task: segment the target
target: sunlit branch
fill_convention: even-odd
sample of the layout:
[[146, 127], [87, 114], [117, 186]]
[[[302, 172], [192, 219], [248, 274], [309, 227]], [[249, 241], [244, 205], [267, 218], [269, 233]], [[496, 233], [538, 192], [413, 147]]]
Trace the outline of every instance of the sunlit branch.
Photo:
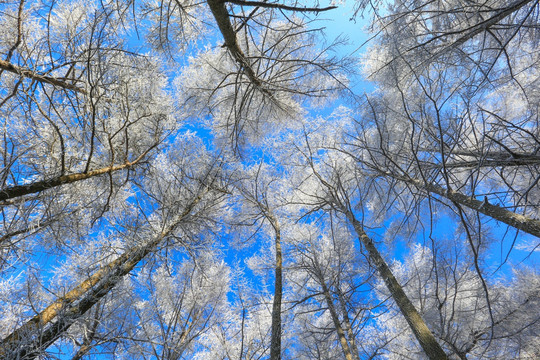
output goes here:
[[110, 166], [86, 172], [84, 172], [58, 176], [50, 179], [39, 181], [25, 185], [21, 185], [10, 187], [0, 190], [0, 201], [4, 201], [30, 194], [39, 192], [59, 186], [72, 183], [105, 174], [109, 174], [116, 171], [130, 168], [140, 162], [148, 152], [147, 150], [146, 152], [133, 161], [118, 165]]

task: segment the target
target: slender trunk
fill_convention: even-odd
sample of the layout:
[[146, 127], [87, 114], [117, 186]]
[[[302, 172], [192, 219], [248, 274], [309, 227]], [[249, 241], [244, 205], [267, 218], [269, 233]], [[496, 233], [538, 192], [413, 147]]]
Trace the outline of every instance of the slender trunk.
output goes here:
[[4, 60], [0, 60], [0, 69], [8, 71], [16, 74], [42, 83], [46, 83], [66, 89], [71, 90], [78, 92], [82, 94], [87, 94], [86, 90], [85, 90], [74, 85], [66, 82], [57, 78], [45, 75], [40, 74], [29, 69], [23, 68]]
[[92, 344], [90, 343], [86, 344], [86, 343], [82, 345], [77, 352], [72, 358], [71, 360], [79, 360], [83, 358], [92, 348]]
[[20, 197], [26, 195], [39, 192], [62, 185], [68, 184], [98, 176], [129, 168], [138, 163], [148, 152], [148, 150], [132, 162], [127, 162], [123, 164], [110, 166], [86, 172], [84, 172], [58, 176], [50, 179], [38, 181], [30, 184], [10, 187], [0, 190], [0, 201], [4, 201]]
[[240, 48], [237, 40], [236, 33], [231, 23], [228, 12], [225, 5], [225, 2], [218, 0], [208, 0], [207, 2], [225, 41], [225, 45], [233, 57], [235, 59], [245, 72], [250, 80], [257, 86], [261, 86], [262, 82], [257, 77], [251, 65]]
[[84, 356], [92, 349], [92, 345], [90, 343], [86, 344], [86, 343], [82, 345], [77, 352], [72, 358], [71, 360], [80, 360]]
[[373, 262], [385, 284], [404, 317], [428, 358], [432, 360], [444, 360], [448, 358], [443, 350], [412, 303], [388, 266], [370, 238], [366, 234], [362, 226], [350, 211], [346, 211], [347, 218], [352, 223], [360, 241], [368, 251], [369, 257]]
[[13, 231], [0, 236], [0, 246], [2, 246], [4, 242], [8, 241], [10, 239], [19, 235], [20, 235], [37, 231], [42, 228], [46, 227], [52, 223], [54, 223], [54, 221], [46, 221], [46, 222], [35, 225], [30, 226], [25, 228]]
[[57, 300], [2, 340], [0, 344], [0, 359], [34, 359], [45, 349], [52, 344], [79, 318], [83, 315], [121, 281], [123, 277], [133, 270], [137, 264], [156, 248], [162, 240], [170, 234], [181, 220], [186, 217], [200, 200], [202, 195], [198, 195], [177, 219], [167, 229], [147, 243], [127, 251], [118, 258], [100, 269], [93, 275], [78, 285], [64, 296]]
[[344, 301], [343, 297], [343, 293], [339, 290], [339, 302], [341, 311], [343, 315], [343, 322], [345, 326], [345, 329], [350, 346], [352, 355], [355, 360], [360, 360], [358, 348], [356, 344], [354, 333], [353, 333], [351, 324], [346, 307]]
[[327, 306], [334, 324], [335, 329], [346, 360], [353, 360], [353, 358], [345, 333], [340, 321], [331, 296], [329, 290], [321, 273], [317, 272], [317, 277], [320, 283]]
[[450, 162], [443, 164], [445, 165], [439, 164], [427, 165], [426, 167], [430, 169], [444, 169], [442, 168], [451, 169], [460, 169], [483, 168], [487, 167], [491, 168], [502, 167], [519, 167], [531, 165], [540, 165], [540, 159], [536, 155], [535, 158], [520, 158], [516, 159], [512, 158], [508, 159], [494, 159], [472, 160], [468, 161], [464, 160], [457, 160]]
[[[449, 150], [445, 153], [447, 160], [451, 155], [452, 157], [459, 156], [463, 156], [476, 158], [480, 161], [481, 159], [494, 160], [506, 160], [517, 159], [526, 160], [537, 163], [540, 162], [540, 156], [533, 153], [528, 152], [524, 152], [514, 151], [508, 148], [504, 151], [483, 151], [482, 149], [477, 151], [472, 150], [452, 149], [447, 148], [444, 143], [443, 146]], [[441, 150], [438, 148], [434, 149], [426, 148], [420, 148], [419, 151], [424, 152], [434, 153], [441, 154]]]
[[[65, 212], [40, 221], [35, 222], [25, 228], [20, 229], [8, 232], [0, 237], [0, 247], [4, 246], [8, 246], [13, 244], [10, 240], [15, 237], [25, 234], [25, 236], [29, 236], [33, 235], [41, 230], [62, 219], [67, 217], [67, 215], [71, 215], [70, 212]], [[14, 241], [15, 242], [20, 241], [20, 237]], [[3, 244], [7, 242], [9, 244]]]
[[273, 217], [271, 221], [275, 231], [275, 246], [276, 254], [275, 277], [275, 287], [272, 312], [272, 326], [271, 343], [270, 360], [281, 360], [281, 346], [282, 326], [281, 319], [282, 287], [282, 268], [283, 264], [281, 244], [281, 237], [279, 224]]
[[331, 203], [336, 209], [344, 214], [349, 222], [353, 227], [359, 238], [360, 243], [367, 249], [369, 258], [375, 266], [381, 277], [385, 283], [391, 295], [404, 317], [427, 357], [431, 360], [448, 360], [447, 356], [408, 297], [370, 238], [366, 234], [361, 223], [355, 217], [352, 211], [341, 202], [335, 191], [334, 187], [324, 180], [321, 175], [316, 172], [312, 162], [311, 164], [312, 168], [316, 177], [318, 178], [322, 185], [329, 189], [333, 200]]
[[392, 297], [396, 303], [428, 358], [432, 360], [444, 360], [448, 359], [445, 353], [410, 300], [405, 293], [402, 287], [394, 276], [387, 264], [371, 240], [364, 231], [363, 227], [349, 210], [343, 208], [342, 210], [352, 224], [358, 236], [361, 243], [367, 250], [370, 259], [374, 264], [389, 290]]
[[187, 328], [183, 330], [179, 339], [172, 347], [168, 344], [166, 344], [165, 349], [167, 355], [162, 357], [165, 360], [179, 360], [182, 356], [187, 346], [194, 338], [188, 339], [194, 327], [202, 313], [202, 311], [196, 311], [191, 320]]
[[313, 12], [317, 13], [335, 9], [338, 7], [336, 6], [330, 6], [322, 8], [316, 7], [308, 7], [290, 6], [282, 4], [265, 2], [260, 1], [240, 0], [227, 0], [223, 2], [244, 6], [250, 6], [264, 8], [270, 8], [284, 10], [299, 12]]

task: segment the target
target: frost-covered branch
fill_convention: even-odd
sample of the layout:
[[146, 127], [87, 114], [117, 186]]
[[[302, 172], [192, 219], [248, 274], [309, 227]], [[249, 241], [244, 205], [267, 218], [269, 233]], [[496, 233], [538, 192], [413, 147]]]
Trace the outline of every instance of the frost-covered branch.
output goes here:
[[5, 70], [24, 77], [43, 83], [49, 84], [63, 88], [68, 90], [72, 90], [79, 93], [83, 94], [87, 94], [87, 91], [75, 85], [68, 83], [62, 79], [45, 75], [43, 75], [29, 69], [23, 68], [0, 59], [0, 69]]
[[71, 174], [58, 176], [50, 179], [34, 182], [29, 184], [10, 187], [0, 190], [0, 201], [5, 201], [24, 196], [29, 194], [36, 193], [59, 186], [74, 183], [79, 181], [106, 174], [110, 174], [114, 172], [130, 168], [142, 161], [149, 150], [148, 150], [136, 159], [132, 161], [128, 161], [123, 164], [110, 166], [85, 172]]
[[422, 190], [439, 195], [452, 201], [476, 211], [515, 228], [540, 238], [540, 220], [536, 219], [510, 211], [500, 206], [489, 203], [487, 198], [482, 201], [473, 198], [451, 189], [446, 189], [438, 185], [411, 178], [401, 177], [395, 177], [398, 179], [413, 185]]
[[14, 186], [0, 190], [0, 201], [5, 201], [26, 195], [39, 192], [56, 187], [91, 178], [97, 176], [114, 172], [132, 167], [135, 164], [132, 162], [128, 162], [121, 165], [110, 166], [90, 171], [60, 176], [53, 178], [32, 183], [25, 185]]
[[330, 6], [322, 8], [316, 7], [302, 7], [283, 5], [285, 4], [263, 2], [255, 1], [229, 0], [225, 0], [225, 2], [243, 6], [254, 6], [264, 8], [273, 8], [283, 10], [293, 11], [300, 12], [314, 12], [316, 13], [328, 11], [337, 8], [337, 6]]

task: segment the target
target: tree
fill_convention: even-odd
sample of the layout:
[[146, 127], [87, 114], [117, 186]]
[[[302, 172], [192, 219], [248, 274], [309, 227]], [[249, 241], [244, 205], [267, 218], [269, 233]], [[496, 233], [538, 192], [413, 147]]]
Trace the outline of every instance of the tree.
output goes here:
[[[282, 352], [281, 342], [282, 334], [282, 322], [281, 315], [282, 311], [283, 285], [283, 263], [281, 222], [276, 211], [279, 206], [279, 193], [280, 187], [276, 183], [276, 179], [269, 170], [267, 165], [262, 162], [252, 168], [244, 170], [245, 175], [241, 175], [242, 179], [238, 183], [237, 188], [241, 196], [240, 201], [244, 201], [245, 205], [242, 207], [240, 216], [245, 219], [238, 224], [242, 225], [243, 223], [262, 228], [266, 222], [270, 225], [273, 234], [271, 235], [274, 239], [275, 262], [274, 269], [274, 296], [272, 306], [271, 340], [270, 355], [270, 360], [280, 360]], [[256, 232], [251, 236], [255, 236]]]
[[155, 269], [151, 273], [143, 274], [147, 277], [146, 292], [148, 300], [141, 299], [136, 308], [138, 324], [130, 338], [133, 339], [127, 347], [128, 354], [134, 358], [145, 358], [150, 355], [160, 359], [175, 360], [185, 358], [192, 352], [193, 344], [218, 321], [216, 316], [223, 312], [226, 302], [226, 295], [229, 283], [227, 279], [227, 266], [220, 261], [216, 264], [213, 254], [204, 254], [198, 254], [195, 259], [187, 259], [175, 269], [171, 269], [168, 264]]
[[[228, 141], [236, 153], [242, 153], [244, 143], [256, 142], [261, 137], [288, 122], [299, 122], [304, 106], [316, 106], [333, 98], [338, 90], [344, 89], [347, 81], [344, 76], [346, 63], [329, 55], [335, 44], [330, 44], [320, 51], [315, 43], [321, 38], [319, 29], [311, 29], [303, 13], [326, 11], [333, 8], [292, 7], [277, 3], [233, 1], [229, 2], [209, 1], [208, 3], [224, 41], [223, 47], [206, 49], [190, 61], [189, 65], [178, 78], [178, 86], [182, 89], [181, 100], [188, 116], [198, 118], [211, 115], [212, 127], [218, 137]], [[227, 3], [241, 5], [236, 7], [225, 8]], [[283, 11], [293, 11], [292, 15], [288, 15]], [[255, 7], [250, 12], [246, 7]]]
[[[491, 306], [496, 316], [493, 338], [490, 335], [492, 328], [488, 307], [483, 300], [483, 290], [481, 281], [474, 269], [470, 267], [465, 244], [444, 242], [434, 255], [429, 248], [417, 245], [403, 263], [394, 264], [394, 270], [406, 285], [405, 290], [417, 305], [440, 339], [451, 348], [453, 353], [460, 359], [487, 357], [491, 359], [519, 357], [524, 359], [533, 358], [538, 354], [537, 336], [534, 323], [538, 321], [537, 316], [524, 316], [539, 298], [533, 293], [538, 290], [537, 284], [537, 274], [531, 273], [529, 269], [516, 269], [512, 276], [518, 278], [527, 277], [528, 289], [517, 289], [520, 285], [520, 281], [499, 280], [492, 284], [493, 300]], [[395, 332], [397, 341], [392, 345], [391, 350], [394, 354], [415, 353], [418, 358], [422, 357], [421, 351], [399, 332], [405, 325], [397, 325], [402, 320], [394, 310], [380, 317], [380, 323], [388, 331]], [[509, 297], [509, 293], [519, 293], [519, 296]], [[386, 293], [385, 289], [381, 287], [381, 293]]]
[[[364, 148], [374, 155], [368, 165], [385, 176], [393, 176], [401, 181], [405, 181], [426, 193], [445, 197], [458, 207], [468, 207], [538, 237], [536, 205], [532, 194], [536, 192], [538, 164], [535, 159], [538, 144], [535, 110], [539, 101], [532, 91], [535, 81], [528, 75], [537, 65], [537, 54], [531, 50], [532, 40], [529, 24], [535, 21], [533, 14], [539, 4], [527, 1], [508, 3], [494, 1], [484, 4], [471, 4], [449, 1], [437, 1], [418, 8], [411, 2], [404, 1], [394, 8], [389, 15], [379, 19], [374, 24], [381, 35], [366, 63], [366, 73], [378, 81], [380, 91], [366, 100], [365, 116], [373, 121], [372, 127], [362, 123], [359, 135]], [[379, 135], [366, 143], [364, 135], [369, 132]], [[398, 128], [400, 137], [393, 136]]]
[[[347, 227], [332, 223], [327, 234], [321, 229], [324, 225], [309, 224], [295, 228], [295, 240], [292, 252], [294, 256], [290, 278], [292, 296], [289, 301], [299, 320], [299, 332], [297, 336], [302, 345], [297, 351], [296, 358], [317, 358], [321, 359], [332, 358], [359, 359], [360, 355], [357, 344], [356, 335], [361, 327], [368, 321], [363, 311], [367, 306], [362, 294], [368, 287], [364, 272], [360, 267], [351, 236], [347, 231], [342, 231]], [[335, 342], [339, 343], [341, 354], [332, 350]], [[310, 318], [309, 314], [319, 314]]]
[[[306, 145], [302, 148], [296, 146], [296, 150], [303, 159], [307, 171], [305, 176], [313, 179], [316, 183], [312, 183], [300, 191], [306, 204], [319, 209], [325, 209], [329, 212], [333, 212], [338, 216], [343, 216], [354, 230], [362, 247], [366, 250], [369, 261], [375, 268], [386, 285], [398, 307], [427, 356], [431, 359], [447, 359], [446, 354], [406, 294], [372, 240], [366, 233], [362, 224], [357, 218], [353, 210], [365, 200], [360, 197], [363, 193], [355, 194], [358, 189], [362, 190], [361, 178], [355, 177], [355, 170], [350, 168], [350, 159], [340, 159], [332, 153], [325, 154], [323, 147], [319, 152], [320, 144], [316, 141], [321, 141], [320, 135], [315, 135], [315, 141], [310, 141], [307, 133], [305, 133]], [[308, 211], [312, 211], [308, 206]]]
[[2, 140], [1, 200], [3, 212], [2, 235], [2, 249], [7, 252], [15, 252], [15, 256], [25, 256], [25, 252], [34, 253], [31, 239], [36, 237], [36, 232], [47, 230], [40, 242], [60, 246], [65, 239], [78, 237], [99, 220], [106, 211], [120, 207], [126, 196], [126, 184], [140, 175], [141, 166], [152, 156], [155, 149], [176, 125], [171, 122], [172, 102], [165, 89], [166, 79], [155, 58], [131, 53], [119, 38], [125, 34], [117, 9], [111, 4], [93, 5], [89, 7], [76, 3], [33, 4], [22, 1], [4, 5], [2, 20], [6, 29], [12, 29], [3, 39], [2, 51], [4, 59], [0, 65], [2, 80], [1, 106], [3, 135]]
[[243, 269], [238, 269], [232, 273], [234, 287], [230, 291], [235, 294], [234, 301], [228, 303], [227, 309], [221, 313], [218, 322], [201, 338], [199, 351], [195, 352], [194, 359], [205, 359], [209, 358], [222, 359], [259, 359], [270, 355], [271, 339], [271, 330], [272, 315], [268, 305], [272, 303], [268, 298], [261, 296], [253, 290], [256, 286], [247, 280]]
[[[202, 211], [202, 216], [208, 216], [208, 210], [220, 202], [220, 197], [207, 199], [208, 194], [215, 193], [223, 195], [224, 190], [220, 187], [219, 170], [213, 162], [205, 163], [212, 160], [202, 148], [194, 149], [198, 144], [190, 144], [186, 141], [182, 148], [170, 154], [168, 159], [163, 155], [155, 165], [155, 174], [147, 178], [147, 192], [158, 207], [152, 217], [144, 216], [146, 224], [139, 224], [133, 229], [138, 234], [128, 233], [126, 250], [119, 256], [113, 253], [113, 260], [105, 263], [69, 291], [57, 299], [21, 326], [7, 334], [2, 341], [0, 355], [4, 357], [27, 358], [34, 358], [59, 338], [80, 318], [96, 304], [144, 259], [154, 252], [172, 236], [181, 236], [186, 238], [186, 247], [190, 236], [189, 225]], [[188, 173], [182, 165], [183, 161], [199, 162], [199, 169]], [[204, 226], [204, 221], [196, 226]], [[187, 155], [192, 155], [191, 159]]]
[[[337, 6], [317, 2], [219, 0], [42, 2], [15, 0], [0, 6], [0, 359], [62, 358], [253, 359], [502, 358], [539, 356], [539, 288], [535, 264], [540, 233], [539, 210], [538, 57], [538, 2], [529, 0], [472, 2], [462, 0], [355, 2], [352, 18], [370, 18], [372, 35], [365, 54], [356, 59], [343, 55], [342, 38], [330, 39], [321, 17], [332, 16]], [[375, 84], [375, 90], [361, 96], [356, 69]]]

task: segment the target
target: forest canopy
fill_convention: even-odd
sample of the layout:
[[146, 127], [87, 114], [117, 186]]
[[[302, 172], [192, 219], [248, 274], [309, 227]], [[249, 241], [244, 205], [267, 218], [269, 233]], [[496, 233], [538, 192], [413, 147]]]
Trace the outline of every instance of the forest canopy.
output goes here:
[[[0, 359], [224, 359], [349, 359], [540, 359], [540, 27], [539, 0], [435, 0], [424, 2], [410, 0], [321, 2], [290, 0], [99, 0], [1, 0], [0, 15]], [[356, 32], [333, 37], [346, 20]]]

